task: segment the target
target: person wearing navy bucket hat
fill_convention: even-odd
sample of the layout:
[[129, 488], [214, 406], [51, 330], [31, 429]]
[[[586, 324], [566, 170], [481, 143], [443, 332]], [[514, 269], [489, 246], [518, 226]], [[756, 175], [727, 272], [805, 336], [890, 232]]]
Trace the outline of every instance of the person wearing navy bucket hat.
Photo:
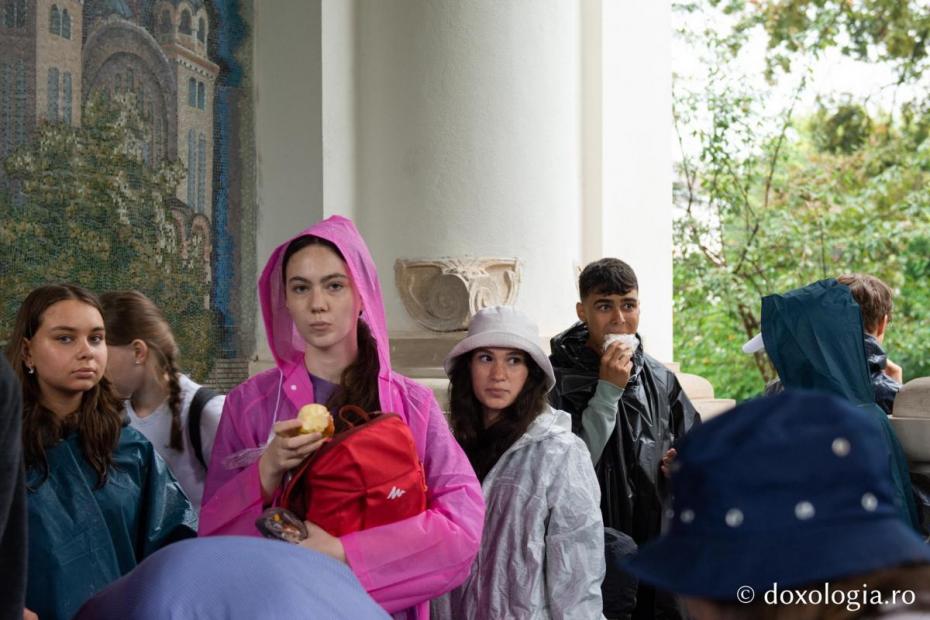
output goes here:
[[571, 419], [568, 413], [551, 408], [546, 396], [554, 384], [554, 374], [548, 358], [540, 346], [537, 326], [523, 313], [507, 305], [484, 308], [472, 319], [467, 335], [448, 355], [443, 366], [450, 378], [450, 420], [454, 436], [460, 442], [480, 481], [487, 508], [482, 543], [466, 582], [433, 604], [434, 615], [440, 619], [527, 618], [602, 618], [601, 584], [605, 573], [603, 524], [599, 508], [600, 494], [589, 453], [583, 441], [571, 432]]
[[667, 533], [644, 547], [625, 567], [641, 580], [683, 596], [692, 617], [698, 620], [757, 618], [922, 618], [930, 616], [930, 549], [901, 518], [895, 506], [888, 461], [877, 421], [870, 414], [838, 398], [821, 392], [791, 391], [745, 403], [695, 429], [681, 441], [671, 477], [674, 500]]

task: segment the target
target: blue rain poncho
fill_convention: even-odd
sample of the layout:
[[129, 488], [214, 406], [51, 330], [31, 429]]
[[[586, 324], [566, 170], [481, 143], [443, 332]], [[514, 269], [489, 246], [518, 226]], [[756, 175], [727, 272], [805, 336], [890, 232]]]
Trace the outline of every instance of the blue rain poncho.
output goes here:
[[168, 543], [196, 535], [197, 519], [189, 501], [151, 444], [137, 431], [127, 426], [122, 428], [106, 483], [97, 489], [97, 474], [83, 456], [77, 433], [72, 433], [47, 451], [49, 478], [43, 481], [39, 470], [27, 471], [28, 539], [28, 566], [26, 605], [43, 620], [70, 619], [88, 598], [135, 567], [143, 558]]

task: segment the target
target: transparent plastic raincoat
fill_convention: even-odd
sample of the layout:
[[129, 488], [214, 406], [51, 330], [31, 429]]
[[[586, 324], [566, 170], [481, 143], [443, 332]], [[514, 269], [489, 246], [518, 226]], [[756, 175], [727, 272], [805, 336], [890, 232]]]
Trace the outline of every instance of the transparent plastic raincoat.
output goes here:
[[601, 583], [605, 574], [604, 535], [599, 505], [600, 493], [588, 451], [582, 440], [571, 432], [570, 414], [547, 407], [532, 423], [525, 434], [503, 454], [482, 482], [487, 509], [484, 543], [465, 583], [433, 604], [436, 616], [444, 620], [575, 618], [589, 620], [602, 617]]

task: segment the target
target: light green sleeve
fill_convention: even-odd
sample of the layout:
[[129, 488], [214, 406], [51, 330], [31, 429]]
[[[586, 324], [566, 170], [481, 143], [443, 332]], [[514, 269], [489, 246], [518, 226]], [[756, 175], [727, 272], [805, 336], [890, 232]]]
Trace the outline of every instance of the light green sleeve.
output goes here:
[[599, 379], [596, 390], [582, 414], [582, 425], [580, 436], [588, 448], [593, 464], [597, 464], [609, 438], [615, 428], [619, 402], [624, 390], [609, 382]]

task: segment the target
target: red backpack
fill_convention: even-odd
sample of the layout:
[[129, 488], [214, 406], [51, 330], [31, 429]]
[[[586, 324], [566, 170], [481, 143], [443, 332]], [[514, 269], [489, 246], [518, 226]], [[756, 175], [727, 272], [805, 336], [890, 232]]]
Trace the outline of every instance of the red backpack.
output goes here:
[[410, 429], [397, 414], [385, 413], [368, 414], [358, 407], [347, 405], [338, 412], [341, 419], [351, 425], [346, 415], [352, 414], [361, 419], [361, 423], [335, 435], [300, 466], [286, 485], [279, 502], [281, 506], [318, 525], [335, 537], [357, 531], [394, 522], [419, 514], [426, 509], [426, 487], [424, 474]]

